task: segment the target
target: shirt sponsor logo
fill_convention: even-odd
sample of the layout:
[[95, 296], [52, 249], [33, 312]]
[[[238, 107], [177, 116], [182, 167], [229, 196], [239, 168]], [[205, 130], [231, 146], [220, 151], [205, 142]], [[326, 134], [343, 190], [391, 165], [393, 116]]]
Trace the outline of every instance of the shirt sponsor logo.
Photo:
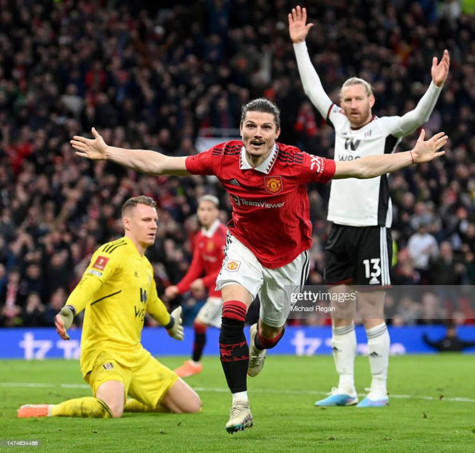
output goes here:
[[240, 206], [245, 206], [265, 208], [282, 208], [285, 204], [285, 202], [275, 203], [269, 203], [265, 201], [259, 200], [249, 200], [241, 198], [235, 195], [230, 195], [231, 198], [235, 205]]
[[264, 177], [265, 189], [268, 193], [275, 194], [280, 193], [283, 189], [283, 184], [282, 177], [280, 176], [272, 176], [268, 177]]
[[109, 258], [103, 256], [99, 256], [96, 260], [92, 267], [93, 268], [102, 271], [104, 270], [106, 265], [109, 260]]
[[346, 151], [347, 150], [356, 151], [359, 146], [361, 142], [361, 140], [356, 140], [352, 138], [346, 138], [345, 141], [344, 147]]
[[114, 368], [113, 363], [109, 362], [108, 362], [104, 364], [103, 363], [103, 368], [106, 370], [112, 370]]
[[338, 155], [335, 160], [340, 161], [351, 161], [356, 160], [362, 157], [358, 155], [355, 156], [351, 155], [340, 154], [342, 155]]
[[238, 270], [240, 266], [240, 261], [234, 260], [230, 260], [226, 265], [226, 269], [231, 272], [234, 272]]

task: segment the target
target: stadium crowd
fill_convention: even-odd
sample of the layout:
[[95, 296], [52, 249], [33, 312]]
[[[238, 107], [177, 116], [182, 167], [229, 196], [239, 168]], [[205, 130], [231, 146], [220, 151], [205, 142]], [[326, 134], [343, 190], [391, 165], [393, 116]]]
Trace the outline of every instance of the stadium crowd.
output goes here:
[[[127, 198], [142, 194], [154, 197], [159, 207], [159, 228], [155, 246], [148, 249], [160, 289], [179, 281], [188, 268], [198, 223], [194, 215], [198, 198], [207, 192], [220, 198], [224, 223], [229, 217], [230, 203], [215, 179], [203, 177], [177, 178], [142, 175], [105, 162], [93, 163], [76, 157], [69, 143], [71, 136], [87, 134], [94, 125], [109, 144], [129, 148], [156, 149], [171, 155], [191, 155], [197, 153], [197, 138], [212, 138], [212, 134], [238, 134], [241, 104], [262, 95], [285, 107], [280, 140], [324, 157], [332, 157], [333, 130], [320, 119], [303, 92], [287, 27], [287, 15], [295, 2], [287, 1], [212, 0], [160, 2], [139, 2], [111, 0], [0, 0], [0, 326], [50, 326], [98, 245], [121, 235], [120, 207]], [[449, 78], [426, 128], [429, 134], [443, 129], [450, 137], [447, 156], [428, 164], [407, 168], [389, 178], [394, 209], [393, 234], [395, 245], [393, 284], [475, 285], [475, 94], [475, 19], [470, 2], [422, 0], [416, 1], [317, 0], [303, 3], [316, 30], [307, 40], [324, 86], [338, 103], [337, 88], [350, 76], [358, 75], [372, 83], [377, 101], [374, 110], [378, 116], [402, 114], [413, 107], [429, 85], [432, 56], [441, 57], [445, 47], [452, 53]], [[329, 187], [314, 184], [309, 193], [314, 234], [311, 271], [308, 284], [322, 283], [323, 249], [328, 229], [325, 213]], [[422, 300], [391, 310], [400, 323], [411, 323], [411, 313], [423, 310]], [[460, 309], [463, 320], [475, 317], [473, 301]], [[185, 296], [184, 304], [191, 322], [197, 301]], [[417, 133], [403, 140], [401, 150], [413, 147]]]

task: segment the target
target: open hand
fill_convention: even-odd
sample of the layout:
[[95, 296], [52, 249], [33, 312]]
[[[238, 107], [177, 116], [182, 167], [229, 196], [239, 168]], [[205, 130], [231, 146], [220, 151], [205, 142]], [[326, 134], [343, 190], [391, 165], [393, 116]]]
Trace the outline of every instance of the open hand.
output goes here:
[[436, 134], [431, 138], [425, 141], [425, 131], [426, 130], [422, 129], [420, 135], [412, 152], [415, 163], [421, 163], [428, 162], [432, 160], [445, 154], [445, 151], [438, 151], [446, 144], [448, 140], [447, 136], [444, 132], [440, 132]]
[[431, 71], [431, 75], [434, 82], [439, 87], [443, 85], [446, 80], [448, 76], [450, 64], [450, 57], [449, 53], [446, 48], [442, 58], [439, 63], [437, 57], [433, 57], [433, 59]]
[[94, 139], [90, 139], [80, 136], [74, 136], [70, 142], [72, 146], [76, 151], [76, 156], [84, 157], [93, 160], [103, 160], [107, 159], [106, 152], [108, 147], [103, 138], [96, 130], [94, 127], [91, 129]]
[[307, 15], [306, 8], [301, 8], [300, 6], [296, 6], [288, 16], [289, 24], [289, 31], [290, 37], [293, 43], [297, 43], [305, 41], [307, 35], [309, 31], [313, 26], [313, 23], [306, 24], [307, 19]]

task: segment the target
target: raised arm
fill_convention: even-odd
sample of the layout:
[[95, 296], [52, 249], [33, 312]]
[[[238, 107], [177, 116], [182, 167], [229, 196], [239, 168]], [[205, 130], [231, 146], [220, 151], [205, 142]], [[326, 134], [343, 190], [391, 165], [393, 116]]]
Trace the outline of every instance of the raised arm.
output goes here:
[[89, 139], [81, 136], [74, 136], [70, 143], [75, 150], [77, 156], [84, 157], [93, 160], [109, 160], [121, 165], [140, 172], [156, 175], [166, 174], [171, 175], [189, 175], [186, 169], [185, 161], [187, 157], [175, 157], [167, 156], [156, 151], [144, 150], [131, 150], [110, 146], [106, 144], [102, 136], [97, 132], [95, 128], [92, 128], [93, 139]]
[[310, 59], [306, 45], [305, 40], [309, 30], [313, 27], [312, 23], [306, 24], [307, 18], [306, 8], [302, 8], [298, 6], [291, 11], [288, 16], [289, 24], [289, 31], [290, 37], [293, 43], [299, 72], [305, 94], [308, 96], [312, 103], [319, 111], [323, 118], [326, 119], [329, 109], [332, 104], [331, 100], [323, 88], [321, 81]]
[[443, 86], [448, 76], [450, 64], [450, 56], [448, 50], [444, 50], [443, 56], [439, 63], [437, 56], [433, 58], [431, 70], [432, 81], [426, 92], [420, 100], [415, 108], [401, 117], [397, 129], [393, 133], [396, 137], [401, 137], [410, 133], [422, 125], [427, 122], [435, 106], [441, 92]]
[[426, 131], [422, 130], [415, 146], [412, 150], [393, 154], [386, 154], [382, 155], [368, 156], [352, 161], [335, 161], [335, 179], [350, 178], [366, 179], [393, 172], [413, 164], [428, 162], [436, 158], [445, 154], [445, 151], [437, 151], [447, 143], [448, 137], [442, 132], [435, 134], [431, 139], [424, 140]]

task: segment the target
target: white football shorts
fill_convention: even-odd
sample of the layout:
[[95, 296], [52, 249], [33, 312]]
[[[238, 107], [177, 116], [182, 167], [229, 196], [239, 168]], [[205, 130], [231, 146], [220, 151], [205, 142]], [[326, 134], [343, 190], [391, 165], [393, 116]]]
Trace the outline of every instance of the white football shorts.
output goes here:
[[209, 297], [196, 316], [196, 320], [202, 323], [202, 324], [219, 328], [221, 327], [222, 307], [222, 299], [215, 297]]
[[228, 232], [224, 261], [216, 282], [217, 287], [220, 291], [224, 287], [231, 284], [238, 284], [246, 288], [254, 298], [259, 294], [260, 304], [260, 319], [266, 324], [272, 327], [280, 327], [284, 325], [290, 311], [290, 294], [301, 290], [308, 276], [310, 263], [308, 250], [303, 252], [290, 263], [279, 268], [271, 269], [262, 266], [253, 253], [253, 252]]

